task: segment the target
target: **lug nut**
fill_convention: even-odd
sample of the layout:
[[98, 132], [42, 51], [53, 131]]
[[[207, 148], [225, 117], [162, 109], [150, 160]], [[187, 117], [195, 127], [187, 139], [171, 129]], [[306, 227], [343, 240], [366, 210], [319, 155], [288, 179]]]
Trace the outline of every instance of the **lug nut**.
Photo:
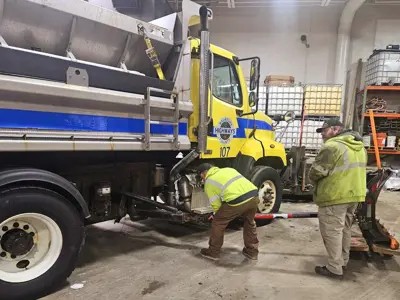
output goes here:
[[13, 225], [14, 228], [18, 228], [19, 227], [19, 223], [17, 222], [16, 221]]
[[29, 235], [33, 237], [34, 235], [35, 237], [35, 233], [34, 232], [30, 232]]
[[16, 257], [16, 256], [12, 254], [11, 257], [13, 259], [17, 258]]
[[24, 225], [23, 228], [24, 230], [28, 230], [29, 228], [29, 226], [28, 225]]
[[8, 231], [8, 227], [7, 226], [3, 226], [2, 229], [4, 232]]
[[0, 257], [6, 257], [6, 252], [1, 252], [0, 255]]

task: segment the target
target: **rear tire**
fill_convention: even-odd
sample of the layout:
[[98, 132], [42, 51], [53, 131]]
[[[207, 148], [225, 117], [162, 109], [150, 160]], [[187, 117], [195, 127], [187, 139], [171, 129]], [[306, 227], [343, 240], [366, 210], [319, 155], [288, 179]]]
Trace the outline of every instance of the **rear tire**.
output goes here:
[[[13, 299], [22, 299], [26, 300], [37, 299], [53, 291], [55, 287], [66, 280], [75, 268], [78, 256], [84, 240], [84, 226], [82, 218], [77, 210], [67, 199], [56, 193], [46, 189], [27, 187], [4, 191], [0, 195], [0, 236], [0, 299], [4, 300]], [[24, 248], [18, 248], [17, 243], [13, 240], [15, 236], [26, 242]], [[10, 224], [14, 224], [10, 231]], [[12, 252], [20, 254], [15, 256]], [[34, 237], [29, 241], [29, 236]]]
[[[259, 206], [258, 213], [276, 213], [279, 211], [282, 199], [282, 188], [281, 179], [279, 175], [278, 171], [270, 167], [264, 166], [256, 166], [252, 171], [250, 175], [250, 179], [253, 184], [256, 185], [259, 190], [259, 196], [260, 202]], [[272, 220], [257, 220], [256, 222], [258, 226], [262, 226], [270, 224]]]

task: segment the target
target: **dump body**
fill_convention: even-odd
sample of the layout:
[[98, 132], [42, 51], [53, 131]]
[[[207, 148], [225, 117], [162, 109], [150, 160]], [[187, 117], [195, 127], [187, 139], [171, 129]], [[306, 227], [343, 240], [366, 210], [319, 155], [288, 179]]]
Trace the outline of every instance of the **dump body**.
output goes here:
[[143, 25], [157, 52], [160, 62], [164, 63], [169, 52], [172, 48], [174, 43], [174, 33], [166, 29], [81, 0], [70, 0], [66, 1], [52, 0], [5, 0], [4, 4], [2, 21], [0, 27], [0, 33], [6, 42], [10, 46], [61, 56], [65, 56], [68, 50], [79, 60], [111, 67], [120, 67], [119, 63], [124, 62], [128, 70], [140, 72], [148, 76], [156, 77], [152, 66], [145, 52], [146, 48], [143, 37], [138, 30], [138, 24]]
[[[182, 37], [181, 23], [175, 13], [153, 22], [157, 24], [166, 24], [163, 28], [81, 0], [60, 1], [56, 0], [4, 0], [0, 10], [0, 95], [0, 137], [4, 151], [152, 150], [185, 150], [191, 147], [187, 133], [187, 119], [193, 110], [188, 94], [182, 91], [191, 89], [180, 78], [184, 77], [183, 68], [190, 69], [190, 57], [182, 59], [183, 54], [191, 52], [185, 41], [175, 46], [174, 31]], [[160, 80], [146, 52], [148, 46], [145, 41], [143, 31], [151, 41], [160, 63], [164, 66], [165, 80]]]

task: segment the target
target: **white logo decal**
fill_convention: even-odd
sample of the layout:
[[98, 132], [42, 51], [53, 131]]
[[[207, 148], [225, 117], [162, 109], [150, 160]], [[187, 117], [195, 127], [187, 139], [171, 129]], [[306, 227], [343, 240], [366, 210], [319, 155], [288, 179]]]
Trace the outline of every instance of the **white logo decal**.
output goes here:
[[226, 144], [230, 143], [230, 142], [234, 135], [236, 135], [236, 127], [235, 129], [233, 123], [229, 118], [225, 117], [221, 119], [216, 127], [214, 127], [214, 134], [218, 136], [217, 137], [221, 143]]

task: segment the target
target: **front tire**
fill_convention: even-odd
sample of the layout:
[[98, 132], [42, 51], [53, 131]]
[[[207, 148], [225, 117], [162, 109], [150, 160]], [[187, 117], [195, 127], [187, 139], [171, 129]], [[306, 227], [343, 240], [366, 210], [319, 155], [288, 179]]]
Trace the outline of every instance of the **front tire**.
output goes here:
[[0, 299], [37, 299], [52, 291], [57, 285], [65, 281], [73, 271], [84, 239], [84, 226], [83, 221], [78, 211], [67, 199], [56, 193], [46, 189], [26, 187], [3, 191], [0, 196]]
[[[264, 166], [256, 166], [252, 171], [250, 177], [251, 182], [256, 185], [259, 190], [259, 195], [260, 203], [258, 207], [258, 213], [262, 213], [266, 214], [271, 213], [276, 213], [279, 211], [282, 199], [282, 188], [281, 179], [278, 172], [274, 169], [270, 167]], [[257, 220], [257, 225], [261, 226], [266, 225], [271, 223], [271, 220]]]

